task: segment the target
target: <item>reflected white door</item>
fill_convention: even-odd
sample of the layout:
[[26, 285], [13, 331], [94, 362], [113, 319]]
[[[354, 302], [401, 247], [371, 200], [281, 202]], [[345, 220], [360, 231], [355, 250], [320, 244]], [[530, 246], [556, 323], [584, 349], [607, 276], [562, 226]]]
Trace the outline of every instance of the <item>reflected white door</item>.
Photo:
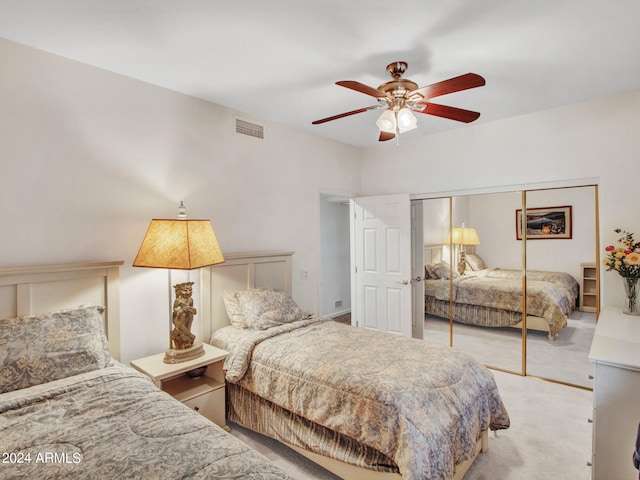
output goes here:
[[352, 324], [360, 327], [408, 336], [412, 336], [411, 248], [410, 201], [408, 193], [351, 199], [350, 203], [352, 223], [351, 236], [351, 256], [353, 281], [352, 296]]
[[415, 200], [411, 202], [411, 247], [412, 269], [412, 307], [413, 311], [412, 318], [412, 334], [413, 338], [424, 339], [424, 331], [425, 300], [424, 289], [424, 247], [423, 204], [423, 200]]

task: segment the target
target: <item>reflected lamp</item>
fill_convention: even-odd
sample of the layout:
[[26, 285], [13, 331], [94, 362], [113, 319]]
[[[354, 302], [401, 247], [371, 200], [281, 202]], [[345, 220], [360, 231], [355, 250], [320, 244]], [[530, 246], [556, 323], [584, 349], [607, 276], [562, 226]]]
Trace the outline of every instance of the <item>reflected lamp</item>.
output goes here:
[[470, 227], [465, 227], [464, 222], [461, 227], [454, 227], [448, 236], [447, 241], [448, 244], [454, 244], [459, 246], [459, 261], [457, 266], [457, 270], [460, 275], [464, 275], [466, 268], [466, 259], [465, 246], [470, 245], [480, 245], [479, 238], [475, 229]]

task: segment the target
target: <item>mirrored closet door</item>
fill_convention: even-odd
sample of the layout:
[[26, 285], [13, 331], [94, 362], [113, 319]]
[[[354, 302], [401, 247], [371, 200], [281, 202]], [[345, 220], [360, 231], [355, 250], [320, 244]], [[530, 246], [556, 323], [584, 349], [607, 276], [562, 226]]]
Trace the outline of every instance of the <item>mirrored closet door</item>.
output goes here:
[[425, 274], [424, 289], [425, 296], [424, 339], [450, 345], [470, 354], [488, 366], [513, 373], [533, 375], [578, 386], [591, 387], [588, 350], [595, 325], [596, 309], [599, 304], [597, 277], [597, 186], [587, 186], [522, 192], [518, 191], [427, 199], [422, 200]]
[[597, 274], [597, 229], [596, 186], [567, 188], [529, 191], [525, 192], [526, 218], [526, 274], [527, 304], [526, 373], [573, 385], [592, 388], [593, 367], [587, 358], [596, 325], [596, 307], [598, 303]]
[[[523, 366], [522, 341], [519, 312], [522, 306], [522, 249], [513, 236], [513, 212], [511, 206], [520, 204], [521, 195], [518, 191], [485, 195], [461, 196], [422, 200], [424, 217], [425, 309], [424, 339], [450, 345], [472, 355], [480, 361], [495, 368], [521, 374]], [[503, 273], [509, 270], [515, 281], [488, 280], [498, 268]], [[497, 296], [491, 286], [496, 282], [509, 284], [510, 290]], [[502, 302], [502, 308], [497, 308], [497, 301]]]
[[462, 245], [453, 245], [459, 260], [461, 250], [465, 251], [464, 273], [461, 266], [456, 282], [457, 290], [454, 296], [453, 346], [469, 353], [488, 366], [521, 374], [523, 370], [522, 315], [523, 292], [522, 271], [522, 245], [514, 239], [514, 208], [521, 203], [521, 193], [514, 191], [497, 193], [454, 197], [454, 213], [453, 231], [464, 226], [465, 237], [469, 228], [475, 230], [475, 235], [461, 239]]
[[425, 310], [423, 338], [432, 342], [451, 346], [452, 338], [451, 334], [452, 322], [450, 315], [449, 297], [451, 272], [451, 251], [446, 242], [451, 226], [451, 197], [417, 200], [422, 203], [423, 223], [424, 296], [425, 300]]

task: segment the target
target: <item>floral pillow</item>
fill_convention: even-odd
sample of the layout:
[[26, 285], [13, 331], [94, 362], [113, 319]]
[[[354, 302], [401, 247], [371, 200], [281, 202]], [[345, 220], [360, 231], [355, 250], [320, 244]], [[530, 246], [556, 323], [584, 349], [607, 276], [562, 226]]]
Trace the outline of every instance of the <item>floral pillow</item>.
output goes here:
[[453, 278], [456, 278], [458, 275], [457, 271], [451, 271], [450, 265], [443, 261], [433, 265], [432, 271], [436, 278], [445, 279], [445, 280], [450, 279], [452, 272], [453, 274]]
[[435, 271], [436, 263], [433, 263], [425, 265], [425, 277], [427, 278], [438, 279], [437, 273]]
[[245, 316], [246, 323], [248, 328], [256, 330], [262, 330], [279, 325], [292, 322], [304, 318], [306, 315], [293, 300], [288, 293], [276, 291], [251, 290], [236, 292], [235, 295], [238, 300], [240, 308]]
[[471, 270], [476, 271], [482, 270], [486, 268], [485, 264], [481, 257], [475, 254], [465, 254], [466, 263]]
[[52, 313], [31, 315], [10, 319], [0, 319], [0, 394], [103, 368], [112, 361], [104, 331], [104, 307], [94, 306], [87, 306]]
[[223, 293], [223, 300], [226, 312], [232, 326], [242, 329], [247, 329], [248, 327], [245, 314], [240, 306], [239, 300], [237, 296], [237, 292], [229, 292], [225, 290]]

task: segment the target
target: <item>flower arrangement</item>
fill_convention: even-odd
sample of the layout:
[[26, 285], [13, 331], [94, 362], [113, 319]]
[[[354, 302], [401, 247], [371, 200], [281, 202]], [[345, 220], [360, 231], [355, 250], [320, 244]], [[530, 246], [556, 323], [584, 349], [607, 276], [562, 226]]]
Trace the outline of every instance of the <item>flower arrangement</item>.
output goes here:
[[640, 242], [636, 242], [632, 233], [619, 229], [614, 229], [615, 232], [622, 235], [617, 242], [622, 245], [617, 247], [610, 245], [605, 248], [607, 255], [602, 263], [607, 267], [607, 271], [616, 270], [621, 277], [634, 278], [640, 278]]

